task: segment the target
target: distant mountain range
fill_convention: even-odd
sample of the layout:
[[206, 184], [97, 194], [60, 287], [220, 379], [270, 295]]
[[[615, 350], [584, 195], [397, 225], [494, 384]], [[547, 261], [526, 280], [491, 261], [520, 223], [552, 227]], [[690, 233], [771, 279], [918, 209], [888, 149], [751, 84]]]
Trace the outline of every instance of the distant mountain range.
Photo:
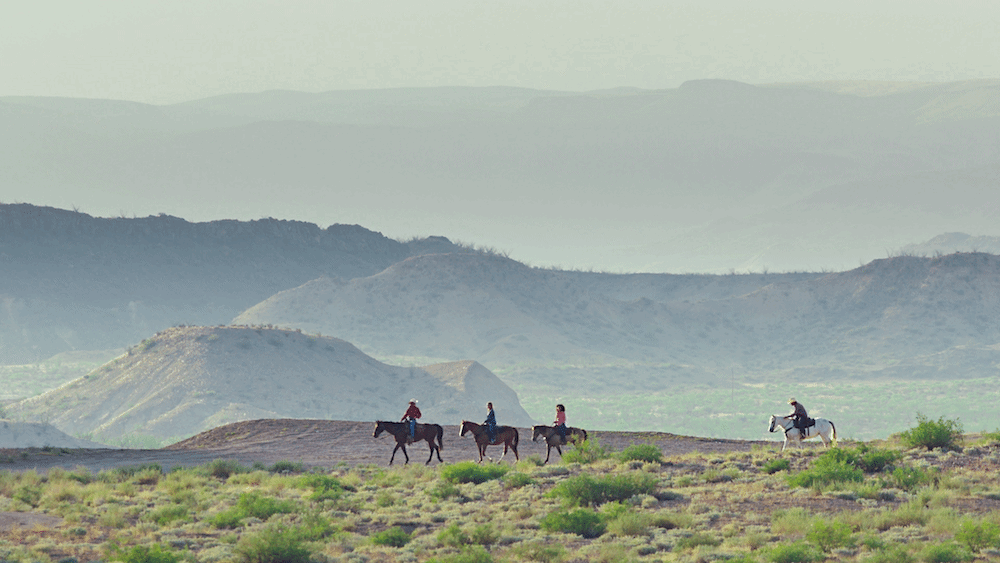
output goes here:
[[404, 258], [426, 252], [472, 252], [439, 236], [400, 242], [356, 225], [333, 225], [324, 229], [308, 223], [276, 220], [191, 222], [167, 215], [142, 218], [97, 218], [79, 212], [22, 204], [0, 204], [0, 365], [34, 362], [64, 351], [124, 348], [170, 325], [223, 325], [248, 307], [280, 291], [322, 276], [350, 278], [373, 275]]
[[[945, 231], [997, 234], [994, 191], [1000, 177], [1000, 80], [918, 84], [840, 83], [752, 85], [722, 80], [697, 80], [669, 90], [620, 89], [578, 93], [509, 88], [430, 88], [309, 93], [282, 91], [229, 95], [161, 107], [120, 101], [29, 97], [0, 97], [0, 192], [39, 202], [65, 201], [67, 193], [81, 193], [78, 203], [105, 209], [183, 209], [185, 217], [226, 217], [238, 208], [244, 217], [296, 217], [311, 220], [366, 210], [383, 224], [408, 226], [415, 233], [446, 220], [502, 248], [520, 247], [534, 264], [614, 264], [616, 271], [703, 272], [845, 269]], [[590, 228], [565, 229], [565, 217]]]

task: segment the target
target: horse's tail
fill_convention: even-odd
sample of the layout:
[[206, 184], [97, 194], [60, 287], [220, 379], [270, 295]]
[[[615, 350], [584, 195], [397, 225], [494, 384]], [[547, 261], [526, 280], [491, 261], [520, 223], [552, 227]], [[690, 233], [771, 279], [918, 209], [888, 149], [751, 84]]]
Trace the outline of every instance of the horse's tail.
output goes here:
[[836, 428], [833, 422], [831, 420], [830, 423], [832, 430], [832, 444], [836, 446], [837, 438], [837, 433]]
[[519, 441], [519, 432], [516, 427], [511, 427], [513, 431], [513, 438], [512, 443], [515, 449], [518, 445]]
[[437, 425], [436, 431], [439, 451], [443, 449], [443, 435], [444, 433], [442, 425]]

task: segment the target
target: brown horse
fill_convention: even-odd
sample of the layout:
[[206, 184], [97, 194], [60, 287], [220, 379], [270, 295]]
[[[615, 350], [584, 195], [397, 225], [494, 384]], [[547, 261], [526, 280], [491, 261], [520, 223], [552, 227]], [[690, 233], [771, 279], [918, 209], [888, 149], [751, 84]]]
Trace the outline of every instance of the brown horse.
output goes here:
[[[516, 460], [519, 460], [519, 455], [517, 449], [519, 438], [519, 434], [516, 428], [508, 426], [496, 426], [496, 438], [491, 444], [485, 426], [472, 422], [463, 420], [461, 424], [460, 436], [465, 436], [467, 432], [472, 432], [478, 447], [480, 458], [479, 462], [482, 462], [486, 451], [486, 447], [492, 444], [498, 445], [503, 442], [504, 448], [504, 452], [499, 461], [506, 455], [508, 448], [514, 452]], [[489, 458], [491, 462], [493, 458]]]
[[393, 435], [396, 441], [396, 446], [393, 451], [389, 464], [392, 464], [397, 450], [402, 450], [408, 464], [409, 460], [405, 446], [408, 443], [414, 443], [423, 440], [429, 442], [430, 454], [425, 464], [429, 464], [436, 451], [439, 462], [443, 462], [439, 452], [443, 447], [443, 428], [437, 424], [426, 424], [418, 423], [415, 427], [415, 435], [411, 438], [409, 424], [405, 422], [377, 421], [373, 436], [377, 438], [383, 431]]
[[588, 439], [587, 432], [583, 429], [571, 427], [566, 427], [566, 435], [565, 439], [560, 435], [558, 429], [554, 426], [540, 425], [536, 425], [532, 427], [533, 434], [532, 441], [536, 441], [540, 436], [544, 436], [547, 446], [547, 455], [544, 463], [548, 463], [552, 447], [555, 447], [560, 456], [562, 456], [561, 445], [565, 445], [568, 443], [576, 444]]

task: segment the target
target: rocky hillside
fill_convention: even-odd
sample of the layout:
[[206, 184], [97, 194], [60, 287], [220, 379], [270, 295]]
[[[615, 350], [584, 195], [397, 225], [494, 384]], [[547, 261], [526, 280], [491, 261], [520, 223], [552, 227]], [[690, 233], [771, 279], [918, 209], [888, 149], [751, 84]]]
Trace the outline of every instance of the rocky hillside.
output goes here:
[[98, 370], [42, 395], [8, 406], [10, 416], [45, 419], [70, 434], [89, 434], [103, 441], [134, 433], [164, 438], [181, 438], [230, 422], [262, 418], [307, 418], [370, 421], [378, 419], [399, 420], [409, 398], [417, 398], [426, 422], [456, 424], [463, 419], [480, 420], [485, 416], [485, 402], [493, 401], [502, 424], [532, 425], [532, 420], [520, 406], [517, 395], [486, 368], [472, 360], [420, 367], [389, 366], [367, 356], [346, 341], [285, 330], [239, 327], [219, 328], [189, 327], [168, 329], [147, 340]]
[[726, 276], [715, 276], [709, 284], [690, 280], [679, 289], [676, 277], [620, 278], [613, 289], [599, 278], [531, 268], [499, 256], [437, 255], [409, 258], [374, 276], [349, 280], [318, 279], [269, 298], [236, 318], [236, 323], [267, 323], [338, 335], [357, 343], [370, 353], [385, 356], [415, 354], [438, 358], [474, 357], [494, 369], [520, 362], [579, 364], [621, 361], [656, 362], [703, 370], [704, 383], [711, 383], [710, 372], [727, 374], [736, 367], [756, 378], [765, 378], [775, 370], [836, 371], [846, 378], [877, 373], [902, 377], [929, 376], [941, 353], [964, 359], [944, 368], [943, 377], [993, 375], [997, 351], [991, 348], [1000, 341], [1000, 256], [978, 253], [925, 258], [904, 256], [876, 261], [848, 272], [776, 276], [753, 283], [734, 275], [725, 289]]
[[441, 236], [401, 243], [356, 225], [333, 225], [324, 229], [313, 224], [272, 219], [194, 223], [165, 215], [140, 218], [98, 218], [79, 212], [22, 204], [0, 204], [0, 365], [34, 362], [68, 350], [98, 350], [124, 348], [159, 330], [176, 325], [215, 325], [227, 322], [244, 309], [280, 291], [322, 276], [352, 278], [374, 275], [394, 263], [420, 253], [465, 251]]

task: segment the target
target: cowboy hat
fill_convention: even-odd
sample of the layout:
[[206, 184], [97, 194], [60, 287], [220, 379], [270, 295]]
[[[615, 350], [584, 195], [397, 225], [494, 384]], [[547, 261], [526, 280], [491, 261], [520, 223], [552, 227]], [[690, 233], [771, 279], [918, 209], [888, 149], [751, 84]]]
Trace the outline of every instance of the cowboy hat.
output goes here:
[[797, 402], [795, 398], [793, 397], [788, 400], [788, 404], [796, 404]]

